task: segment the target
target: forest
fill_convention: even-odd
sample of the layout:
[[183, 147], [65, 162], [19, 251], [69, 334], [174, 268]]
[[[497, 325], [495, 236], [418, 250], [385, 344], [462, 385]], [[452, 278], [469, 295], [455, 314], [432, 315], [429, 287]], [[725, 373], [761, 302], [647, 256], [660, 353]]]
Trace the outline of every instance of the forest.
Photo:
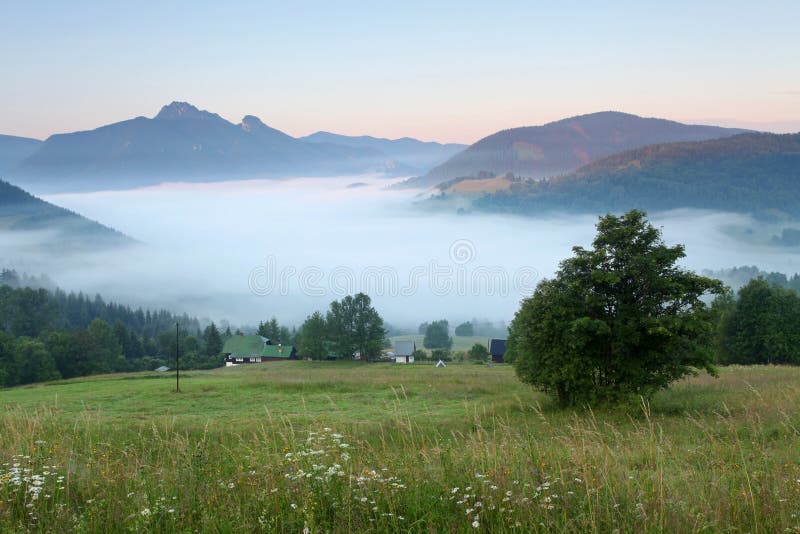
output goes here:
[[[473, 209], [481, 211], [506, 212], [533, 215], [554, 211], [591, 213], [622, 212], [635, 207], [650, 212], [682, 208], [691, 208], [750, 213], [761, 217], [800, 216], [800, 135], [743, 134], [737, 136], [709, 141], [655, 145], [621, 153], [588, 165], [573, 173], [544, 180], [526, 180], [513, 183], [509, 189], [482, 196], [473, 200]], [[447, 198], [446, 194], [433, 198]]]

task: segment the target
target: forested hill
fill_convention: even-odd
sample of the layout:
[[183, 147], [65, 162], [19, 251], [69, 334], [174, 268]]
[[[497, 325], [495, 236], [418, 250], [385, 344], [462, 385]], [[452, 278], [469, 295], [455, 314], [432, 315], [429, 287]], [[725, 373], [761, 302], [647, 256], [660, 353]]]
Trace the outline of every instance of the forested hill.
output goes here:
[[531, 215], [554, 211], [592, 213], [621, 212], [634, 208], [654, 211], [681, 208], [698, 208], [762, 214], [786, 214], [800, 218], [800, 134], [776, 134], [750, 133], [715, 140], [651, 145], [611, 156], [585, 166], [571, 174], [539, 181], [527, 180], [514, 183], [508, 189], [474, 199], [473, 209]]
[[56, 289], [32, 288], [24, 285], [30, 282], [51, 286], [49, 280], [27, 278], [9, 270], [1, 270], [0, 275], [0, 387], [103, 373], [151, 370], [162, 365], [174, 366], [176, 339], [175, 323], [180, 323], [181, 368], [207, 368], [219, 366], [223, 341], [228, 332], [222, 333], [212, 324], [206, 326], [196, 319], [185, 314], [179, 315], [163, 310], [154, 311], [137, 309], [103, 300], [100, 296], [90, 297], [80, 293], [69, 293]]
[[516, 128], [500, 131], [482, 139], [433, 169], [426, 175], [412, 178], [400, 184], [409, 187], [430, 187], [460, 177], [487, 178], [509, 174], [525, 178], [539, 179], [574, 171], [584, 165], [615, 153], [651, 144], [712, 139], [744, 133], [744, 130], [702, 125], [692, 125], [656, 118], [646, 118], [621, 112], [605, 111], [565, 119], [538, 126]]
[[189, 331], [195, 332], [204, 326], [199, 320], [185, 314], [177, 315], [165, 310], [144, 310], [106, 301], [99, 295], [92, 297], [82, 293], [66, 292], [56, 287], [46, 278], [44, 284], [40, 284], [41, 280], [33, 278], [35, 286], [46, 285], [50, 288], [28, 286], [29, 278], [13, 270], [3, 269], [0, 273], [0, 330], [19, 336], [36, 336], [45, 331], [52, 330], [86, 328], [94, 319], [101, 319], [111, 324], [120, 323], [137, 336], [152, 337], [163, 331], [174, 328], [177, 321]]
[[61, 253], [74, 252], [96, 251], [130, 245], [137, 242], [115, 230], [68, 210], [44, 201], [9, 183], [0, 180], [0, 236], [4, 233], [20, 234], [24, 232], [37, 232], [39, 236], [26, 238], [27, 247], [46, 247], [48, 251]]

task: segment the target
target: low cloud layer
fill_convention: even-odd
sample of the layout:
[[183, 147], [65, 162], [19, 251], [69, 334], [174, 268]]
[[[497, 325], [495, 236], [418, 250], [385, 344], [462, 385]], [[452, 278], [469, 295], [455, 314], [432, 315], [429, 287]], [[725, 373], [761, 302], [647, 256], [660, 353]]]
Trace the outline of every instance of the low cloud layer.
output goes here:
[[[64, 288], [94, 292], [131, 304], [168, 308], [198, 316], [249, 324], [274, 315], [285, 323], [298, 323], [309, 313], [352, 291], [369, 292], [382, 315], [391, 323], [410, 325], [442, 317], [455, 321], [478, 317], [509, 321], [523, 298], [542, 277], [551, 276], [560, 260], [570, 255], [572, 245], [589, 246], [594, 234], [595, 216], [568, 216], [541, 218], [421, 212], [412, 204], [416, 191], [386, 191], [387, 181], [373, 176], [164, 185], [136, 190], [50, 196], [46, 199], [109, 225], [147, 244], [116, 253], [68, 259], [21, 253], [5, 258], [33, 273], [45, 272]], [[654, 215], [651, 220], [663, 229], [666, 242], [686, 244], [686, 266], [696, 270], [755, 264], [763, 269], [794, 273], [800, 263], [798, 252], [769, 246], [758, 225], [745, 216], [691, 211], [679, 211]], [[346, 187], [355, 182], [366, 183], [362, 187]]]

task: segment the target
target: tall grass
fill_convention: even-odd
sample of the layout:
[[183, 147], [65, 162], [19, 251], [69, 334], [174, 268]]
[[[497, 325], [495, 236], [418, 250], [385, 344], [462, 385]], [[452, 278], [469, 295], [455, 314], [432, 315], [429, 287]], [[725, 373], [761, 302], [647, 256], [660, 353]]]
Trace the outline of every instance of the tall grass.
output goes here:
[[104, 377], [0, 392], [0, 531], [304, 532], [437, 532], [446, 531], [593, 532], [800, 531], [800, 368], [726, 368], [719, 379], [698, 376], [647, 402], [615, 409], [559, 411], [518, 382], [508, 368], [451, 365], [443, 371], [424, 366], [306, 364], [290, 363], [192, 374], [186, 378], [184, 394], [171, 393], [169, 380], [144, 380], [148, 375]]

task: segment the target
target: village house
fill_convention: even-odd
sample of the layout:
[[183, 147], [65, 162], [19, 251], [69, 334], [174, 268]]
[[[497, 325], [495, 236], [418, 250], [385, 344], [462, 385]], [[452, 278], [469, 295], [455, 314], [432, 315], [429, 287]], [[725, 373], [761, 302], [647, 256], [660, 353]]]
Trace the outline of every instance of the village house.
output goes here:
[[414, 358], [413, 354], [416, 349], [415, 343], [412, 339], [407, 341], [395, 341], [395, 363], [403, 364], [414, 363]]
[[504, 363], [504, 356], [506, 352], [506, 339], [491, 339], [489, 343], [489, 351], [491, 358], [492, 362], [497, 363]]
[[258, 335], [235, 335], [226, 341], [223, 348], [226, 366], [274, 361], [290, 360], [297, 359], [296, 349], [292, 345], [272, 344], [270, 340]]

